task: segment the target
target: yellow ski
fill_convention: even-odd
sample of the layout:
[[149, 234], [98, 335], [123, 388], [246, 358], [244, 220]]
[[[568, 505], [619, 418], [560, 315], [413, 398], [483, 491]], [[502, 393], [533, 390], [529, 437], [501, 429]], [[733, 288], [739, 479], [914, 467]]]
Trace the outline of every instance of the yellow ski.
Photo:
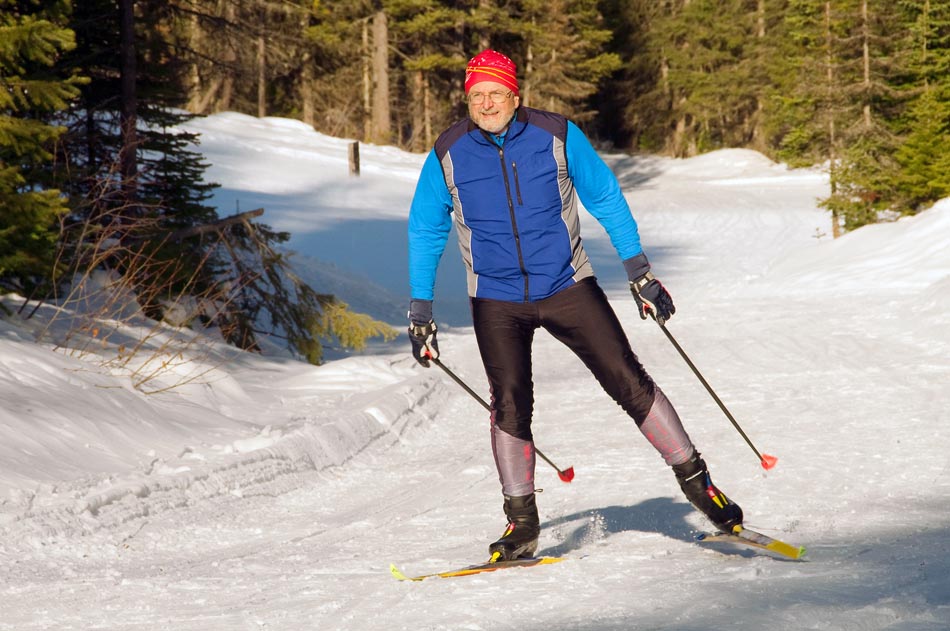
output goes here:
[[458, 569], [422, 575], [416, 576], [408, 576], [401, 572], [395, 565], [391, 563], [390, 570], [395, 578], [402, 581], [420, 581], [430, 578], [449, 578], [467, 576], [511, 568], [553, 564], [566, 560], [562, 557], [539, 557], [519, 559], [508, 561], [497, 561], [473, 565]]
[[772, 552], [787, 558], [798, 560], [802, 558], [806, 552], [805, 548], [801, 546], [796, 546], [754, 531], [750, 530], [739, 525], [734, 527], [732, 533], [719, 532], [712, 534], [701, 534], [696, 539], [702, 542], [727, 542], [759, 548]]

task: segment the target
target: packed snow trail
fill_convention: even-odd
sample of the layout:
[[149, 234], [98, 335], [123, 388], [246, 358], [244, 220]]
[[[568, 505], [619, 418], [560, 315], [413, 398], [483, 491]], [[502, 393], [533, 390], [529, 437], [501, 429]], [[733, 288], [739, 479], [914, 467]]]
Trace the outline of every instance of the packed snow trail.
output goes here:
[[[395, 446], [368, 450], [339, 468], [298, 478], [299, 488], [286, 492], [221, 496], [136, 521], [129, 535], [116, 528], [79, 538], [55, 540], [22, 554], [4, 598], [17, 600], [2, 624], [11, 629], [427, 628], [702, 629], [820, 628], [829, 622], [841, 629], [937, 629], [946, 624], [947, 531], [934, 497], [948, 490], [938, 485], [912, 492], [919, 482], [900, 472], [901, 452], [884, 458], [858, 434], [850, 439], [847, 458], [829, 457], [828, 447], [838, 441], [789, 427], [786, 432], [759, 430], [763, 440], [781, 440], [780, 467], [765, 476], [711, 408], [694, 435], [716, 468], [717, 480], [745, 505], [751, 524], [774, 528], [785, 537], [809, 545], [808, 563], [786, 563], [737, 551], [714, 552], [692, 542], [695, 528], [704, 524], [679, 497], [669, 473], [594, 383], [585, 383], [558, 346], [539, 341], [538, 382], [548, 384], [539, 404], [539, 442], [574, 463], [579, 475], [569, 487], [541, 469], [544, 528], [541, 553], [569, 555], [569, 562], [528, 572], [414, 586], [397, 583], [388, 575], [388, 561], [421, 571], [479, 557], [500, 528], [497, 481], [485, 448], [484, 414], [449, 384], [435, 386], [441, 413], [429, 424], [406, 431]], [[471, 336], [446, 336], [444, 356], [469, 356]], [[665, 387], [676, 392], [691, 390], [690, 375], [670, 376]], [[683, 407], [709, 408], [701, 397], [683, 396]], [[476, 370], [475, 362], [459, 360], [459, 371]], [[591, 419], [603, 419], [604, 429], [590, 431]], [[506, 605], [515, 596], [519, 602], [516, 612]], [[945, 463], [927, 482], [937, 483]]]
[[[23, 456], [15, 476], [0, 462], [0, 481], [18, 491], [0, 505], [0, 629], [206, 629], [607, 630], [743, 631], [812, 629], [934, 631], [950, 628], [950, 438], [946, 429], [950, 404], [950, 259], [941, 244], [950, 239], [950, 205], [832, 243], [819, 236], [828, 219], [814, 207], [825, 186], [819, 173], [785, 171], [750, 152], [721, 152], [686, 161], [609, 157], [625, 185], [658, 277], [669, 287], [678, 308], [668, 327], [758, 446], [780, 458], [776, 469], [766, 472], [653, 322], [641, 322], [623, 282], [622, 268], [593, 221], [584, 226], [585, 244], [641, 359], [674, 403], [722, 489], [743, 506], [750, 527], [809, 548], [807, 562], [782, 561], [737, 548], [700, 546], [693, 537], [709, 525], [685, 503], [668, 468], [574, 356], [541, 331], [535, 343], [536, 441], [546, 454], [577, 472], [570, 485], [539, 463], [540, 553], [569, 557], [555, 566], [414, 584], [393, 580], [389, 563], [416, 574], [481, 560], [504, 526], [484, 409], [439, 371], [415, 366], [404, 338], [373, 356], [349, 358], [317, 368], [247, 356], [217, 383], [166, 398], [116, 397], [149, 425], [119, 444], [108, 432], [88, 444], [125, 453], [128, 470], [81, 474], [59, 483], [22, 483], [43, 478]], [[62, 395], [75, 405], [110, 400], [109, 376], [89, 376], [38, 352], [2, 377], [51, 381], [47, 400], [31, 401], [31, 415], [42, 420]], [[473, 336], [466, 326], [440, 329], [442, 361], [478, 391], [486, 387]], [[39, 454], [50, 439], [23, 422], [4, 437], [12, 449]], [[221, 146], [243, 134], [254, 147], [255, 127], [229, 128], [227, 117], [216, 119]], [[281, 145], [280, 126], [263, 123], [258, 150]], [[221, 154], [218, 169], [268, 161]], [[0, 348], [7, 362], [21, 343], [5, 331]], [[122, 408], [96, 410], [124, 432]], [[308, 147], [294, 128], [295, 162], [306, 162]], [[16, 387], [3, 385], [4, 407], [10, 416]], [[264, 190], [273, 183], [261, 179], [246, 184]], [[58, 429], [75, 430], [64, 415]]]

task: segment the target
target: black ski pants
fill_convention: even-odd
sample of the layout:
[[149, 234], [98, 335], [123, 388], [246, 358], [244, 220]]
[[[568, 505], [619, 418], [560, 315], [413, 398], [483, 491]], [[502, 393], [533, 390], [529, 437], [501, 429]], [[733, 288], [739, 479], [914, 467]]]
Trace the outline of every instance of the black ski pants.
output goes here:
[[588, 277], [548, 298], [532, 303], [520, 303], [477, 298], [471, 300], [475, 334], [490, 386], [493, 426], [522, 441], [532, 441], [531, 424], [534, 398], [533, 393], [531, 349], [535, 330], [542, 328], [569, 347], [585, 364], [608, 394], [634, 419], [638, 427], [643, 425], [654, 403], [656, 386], [635, 355], [621, 326], [604, 293], [593, 277]]

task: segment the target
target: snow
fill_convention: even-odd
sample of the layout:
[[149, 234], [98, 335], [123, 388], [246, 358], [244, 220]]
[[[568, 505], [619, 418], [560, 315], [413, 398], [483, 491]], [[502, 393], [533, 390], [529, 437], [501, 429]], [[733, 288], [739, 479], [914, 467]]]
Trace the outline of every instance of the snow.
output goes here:
[[[617, 257], [596, 222], [585, 216], [585, 244], [640, 357], [674, 403], [721, 487], [744, 507], [749, 526], [809, 549], [806, 562], [792, 562], [693, 540], [708, 524], [685, 503], [669, 470], [575, 357], [542, 332], [534, 343], [537, 446], [562, 467], [575, 466], [576, 478], [568, 485], [540, 461], [541, 554], [568, 556], [563, 564], [456, 579], [401, 584], [389, 575], [389, 562], [414, 575], [479, 561], [503, 528], [500, 489], [489, 450], [487, 417], [479, 405], [438, 370], [415, 366], [404, 338], [313, 367], [276, 354], [247, 356], [208, 340], [156, 384], [173, 387], [149, 395], [133, 388], [128, 369], [103, 364], [117, 349], [111, 341], [68, 352], [37, 336], [54, 311], [47, 305], [29, 322], [10, 315], [0, 325], [0, 629], [360, 629], [796, 630], [803, 629], [930, 631], [950, 628], [950, 247], [950, 204], [947, 200], [918, 216], [859, 230], [832, 241], [828, 217], [815, 206], [828, 187], [820, 171], [788, 169], [750, 151], [726, 150], [686, 160], [607, 155], [630, 200], [655, 272], [672, 292], [678, 311], [668, 327], [761, 451], [778, 456], [778, 466], [766, 472], [656, 326], [638, 319]], [[226, 113], [195, 121], [223, 212], [265, 207], [264, 222], [293, 234], [290, 245], [307, 277], [358, 307], [401, 327], [406, 305], [405, 218], [423, 155], [362, 145], [362, 177], [347, 176], [346, 141], [322, 136], [299, 122]], [[455, 245], [448, 245], [434, 303], [444, 363], [481, 393], [486, 389], [465, 307], [464, 282]], [[121, 326], [116, 335], [135, 340], [144, 334], [143, 323]], [[7, 295], [2, 304], [15, 312], [20, 300]], [[196, 369], [201, 377], [182, 384], [182, 374]]]

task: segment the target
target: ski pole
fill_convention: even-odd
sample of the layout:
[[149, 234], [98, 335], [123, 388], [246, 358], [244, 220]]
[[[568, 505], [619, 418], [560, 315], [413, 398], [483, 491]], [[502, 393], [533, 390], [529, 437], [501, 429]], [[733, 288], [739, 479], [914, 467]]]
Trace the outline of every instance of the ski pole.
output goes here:
[[[439, 359], [431, 357], [431, 354], [428, 358], [440, 368], [470, 395], [484, 407], [487, 411], [492, 412], [489, 404], [483, 399], [453, 372], [444, 365]], [[572, 466], [562, 470], [553, 462], [539, 449], [535, 447], [535, 452], [539, 457], [556, 470], [559, 478], [566, 483], [570, 483], [574, 477], [574, 471]]]
[[735, 419], [693, 363], [679, 344], [668, 330], [664, 324], [658, 321], [659, 326], [666, 336], [682, 357], [735, 428], [760, 460], [761, 465], [764, 469], [768, 470], [774, 467], [777, 462], [777, 457], [766, 454], [761, 454], [756, 448]]

